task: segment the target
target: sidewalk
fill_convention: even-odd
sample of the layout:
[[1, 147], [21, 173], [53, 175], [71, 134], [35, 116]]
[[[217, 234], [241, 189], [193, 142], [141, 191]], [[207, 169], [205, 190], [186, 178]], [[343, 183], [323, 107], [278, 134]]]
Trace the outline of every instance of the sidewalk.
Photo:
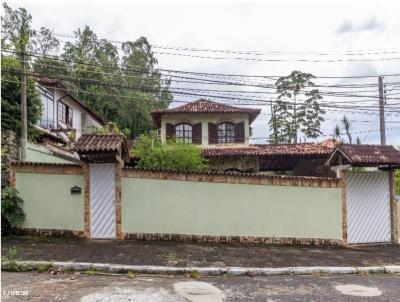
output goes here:
[[400, 265], [400, 247], [395, 245], [385, 245], [344, 247], [321, 247], [255, 246], [238, 246], [207, 244], [194, 244], [171, 242], [151, 242], [126, 240], [122, 241], [106, 241], [63, 238], [29, 237], [11, 237], [2, 239], [2, 256], [6, 255], [8, 248], [15, 246], [17, 250], [17, 257], [24, 260], [71, 261], [139, 265], [152, 265], [186, 267], [192, 266], [201, 267], [224, 267], [228, 266], [257, 267], [321, 266], [353, 266]]

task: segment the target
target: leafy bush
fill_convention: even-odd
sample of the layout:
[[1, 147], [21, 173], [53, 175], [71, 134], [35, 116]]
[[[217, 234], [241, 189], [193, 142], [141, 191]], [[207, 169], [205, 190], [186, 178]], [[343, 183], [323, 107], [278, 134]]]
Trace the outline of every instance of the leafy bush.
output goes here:
[[395, 173], [396, 177], [396, 195], [400, 195], [400, 169], [398, 169], [395, 171], [396, 175]]
[[2, 221], [1, 226], [1, 230], [2, 234], [7, 234], [13, 232], [17, 227], [21, 226], [25, 219], [25, 215], [23, 209], [23, 201], [18, 192], [15, 188], [10, 186], [7, 186], [2, 189], [1, 204], [1, 217]]
[[156, 132], [150, 132], [149, 134], [141, 135], [138, 139], [133, 148], [133, 154], [139, 158], [138, 167], [162, 169], [186, 170], [199, 171], [206, 169], [206, 161], [202, 155], [200, 147], [180, 141], [171, 140], [164, 144], [158, 136]]

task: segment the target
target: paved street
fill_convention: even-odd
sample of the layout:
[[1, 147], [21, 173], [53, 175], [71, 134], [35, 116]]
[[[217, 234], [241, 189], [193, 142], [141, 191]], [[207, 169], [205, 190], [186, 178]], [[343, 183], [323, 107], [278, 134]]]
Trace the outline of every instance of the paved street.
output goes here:
[[[80, 301], [84, 302], [127, 301], [191, 301], [195, 302], [210, 301], [265, 301], [269, 302], [290, 301], [397, 301], [400, 294], [400, 275], [388, 275], [298, 276], [252, 277], [228, 277], [189, 279], [183, 276], [134, 276], [130, 279], [126, 276], [115, 276], [72, 274], [51, 275], [47, 273], [30, 272], [26, 273], [18, 273], [2, 272], [2, 295], [3, 301]], [[28, 296], [11, 296], [11, 291], [27, 291]]]

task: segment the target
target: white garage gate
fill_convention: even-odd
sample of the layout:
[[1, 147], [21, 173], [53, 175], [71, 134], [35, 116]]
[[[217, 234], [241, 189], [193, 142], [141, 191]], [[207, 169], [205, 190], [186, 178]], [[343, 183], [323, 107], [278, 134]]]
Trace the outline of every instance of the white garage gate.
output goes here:
[[350, 172], [346, 172], [346, 192], [347, 214], [347, 227], [348, 243], [366, 243], [391, 242], [391, 222], [390, 195], [389, 172], [364, 172], [360, 173]]

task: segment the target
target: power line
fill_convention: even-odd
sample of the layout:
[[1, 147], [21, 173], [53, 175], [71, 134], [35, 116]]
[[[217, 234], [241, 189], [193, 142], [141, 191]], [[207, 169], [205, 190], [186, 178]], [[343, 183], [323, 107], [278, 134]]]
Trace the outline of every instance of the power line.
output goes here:
[[[179, 88], [175, 87], [174, 89], [186, 90], [197, 91], [202, 91], [225, 92], [230, 92], [246, 94], [269, 94], [278, 95], [277, 91], [253, 91], [227, 90], [205, 89], [183, 88]], [[336, 97], [340, 97], [371, 98], [379, 98], [378, 96], [372, 95], [367, 95], [349, 94], [349, 92], [341, 91], [330, 91], [318, 90], [321, 95]], [[118, 73], [109, 73], [101, 71], [89, 70], [85, 70], [84, 73], [99, 74], [101, 75], [114, 76], [121, 78], [134, 78], [136, 79], [147, 80], [141, 76], [126, 75]], [[38, 66], [44, 66], [62, 70], [68, 70], [67, 66], [59, 66], [50, 64], [34, 63]], [[390, 95], [396, 95], [400, 94], [400, 93], [393, 93]], [[304, 93], [308, 93], [311, 91], [304, 91]], [[399, 98], [386, 98], [389, 99], [397, 99]], [[375, 92], [370, 90], [365, 92]], [[363, 99], [362, 102], [366, 102]], [[359, 102], [358, 100], [354, 102]]]
[[[244, 50], [228, 50], [200, 48], [189, 47], [171, 46], [153, 45], [152, 48], [158, 49], [175, 50], [179, 51], [200, 52], [228, 53], [233, 54], [265, 55], [312, 55], [319, 56], [338, 55], [343, 54], [341, 55], [357, 56], [361, 55], [382, 54], [390, 54], [399, 53], [399, 49], [395, 48], [389, 49], [362, 50], [340, 51], [323, 51], [325, 52], [317, 51], [266, 51]], [[111, 43], [123, 44], [127, 42], [108, 39], [102, 38], [96, 38], [96, 41], [100, 41], [104, 40]], [[62, 34], [53, 34], [56, 36], [76, 39], [80, 37], [70, 35]], [[66, 43], [72, 43], [74, 42], [68, 41], [60, 41]]]
[[[274, 80], [282, 76], [254, 75], [226, 74], [220, 73], [211, 73], [197, 72], [177, 70], [165, 69], [157, 68], [156, 71], [171, 73], [175, 74], [178, 73], [191, 74], [195, 75], [212, 76], [238, 77], [251, 78], [262, 78], [276, 81]], [[57, 56], [45, 55], [46, 56], [36, 53], [31, 52], [27, 54], [28, 56], [47, 59], [66, 62], [67, 63], [73, 63], [110, 69], [116, 69], [120, 70], [120, 68], [126, 71], [130, 71], [140, 73], [141, 71], [137, 69], [128, 68], [111, 66], [103, 64], [97, 64], [89, 63], [84, 61], [80, 61], [69, 59], [62, 59]], [[366, 76], [318, 76], [315, 78], [349, 79], [375, 78], [378, 76], [372, 75]], [[2, 52], [14, 53], [15, 54], [20, 54], [20, 52], [7, 49], [2, 49]], [[400, 74], [387, 74], [382, 76], [391, 77], [400, 76]], [[138, 67], [144, 71], [144, 67], [140, 66], [130, 66], [133, 67]], [[376, 83], [367, 84], [376, 86]], [[350, 85], [340, 85], [346, 87]], [[337, 85], [332, 85], [335, 86], [341, 87]]]
[[[70, 82], [76, 82], [80, 83], [84, 81], [84, 82], [97, 85], [108, 87], [124, 88], [129, 89], [139, 90], [143, 92], [155, 93], [164, 92], [166, 91], [164, 90], [144, 89], [144, 85], [134, 85], [136, 86], [128, 85], [124, 85], [106, 82], [95, 79], [80, 78], [76, 77], [62, 76], [54, 76], [53, 74], [52, 78]], [[278, 102], [274, 99], [264, 100], [266, 99], [258, 99], [240, 98], [220, 96], [208, 95], [210, 97], [215, 97], [232, 100], [233, 99], [244, 101], [254, 102], [255, 105], [269, 104]], [[373, 109], [367, 108], [369, 106], [338, 106], [334, 105], [320, 104], [321, 107], [342, 108], [364, 110], [376, 111], [376, 110], [374, 105]], [[205, 94], [187, 93], [181, 92], [168, 89], [169, 92], [179, 94], [185, 94], [194, 96], [198, 96], [202, 97]], [[19, 69], [9, 68], [8, 69], [4, 68], [3, 70], [10, 72], [19, 72]], [[45, 75], [38, 74], [32, 73], [28, 73], [29, 75], [39, 77], [44, 77]], [[293, 103], [286, 101], [280, 101], [284, 104], [288, 104], [290, 105]], [[398, 111], [392, 110], [387, 110], [390, 112], [396, 112]]]

